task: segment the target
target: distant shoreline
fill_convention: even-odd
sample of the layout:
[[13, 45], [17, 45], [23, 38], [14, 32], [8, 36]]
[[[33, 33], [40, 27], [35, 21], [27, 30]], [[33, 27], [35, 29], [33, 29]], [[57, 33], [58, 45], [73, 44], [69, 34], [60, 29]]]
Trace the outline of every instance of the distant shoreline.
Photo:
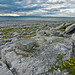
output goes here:
[[0, 16], [1, 17], [31, 17], [35, 18], [33, 17], [38, 18], [38, 17], [41, 18], [75, 18], [75, 17], [59, 17], [47, 16]]
[[0, 16], [0, 21], [75, 21], [75, 17], [32, 17], [20, 16], [16, 16], [18, 17], [14, 16]]
[[69, 20], [61, 21], [54, 21], [42, 20], [5, 20], [7, 21], [3, 20], [5, 21], [0, 21], [1, 22], [73, 22], [71, 21], [75, 22], [75, 20], [73, 20], [67, 21]]
[[4, 27], [9, 26], [7, 27], [16, 26], [20, 26], [21, 24], [21, 26], [25, 25], [29, 26], [30, 25], [49, 25], [60, 24], [68, 22], [69, 23], [74, 22], [75, 24], [75, 21], [42, 21], [38, 20], [38, 21], [31, 20], [27, 20], [23, 21], [25, 20], [20, 21], [22, 20], [18, 20], [16, 21], [0, 21], [0, 27]]

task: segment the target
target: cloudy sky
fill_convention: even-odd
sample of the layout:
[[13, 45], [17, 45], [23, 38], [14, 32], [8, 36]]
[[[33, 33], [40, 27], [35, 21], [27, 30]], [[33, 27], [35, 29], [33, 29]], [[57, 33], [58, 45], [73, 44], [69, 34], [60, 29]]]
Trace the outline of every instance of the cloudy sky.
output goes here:
[[0, 16], [48, 16], [63, 17], [75, 17], [75, 0], [0, 0]]

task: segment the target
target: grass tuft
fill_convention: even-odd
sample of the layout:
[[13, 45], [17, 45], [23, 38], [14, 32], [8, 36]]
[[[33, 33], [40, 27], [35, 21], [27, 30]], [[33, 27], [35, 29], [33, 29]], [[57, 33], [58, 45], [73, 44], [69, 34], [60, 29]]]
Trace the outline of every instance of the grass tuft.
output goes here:
[[72, 25], [74, 23], [71, 24], [62, 26], [60, 29], [66, 29], [67, 27]]
[[10, 52], [14, 51], [16, 50], [12, 49], [10, 50], [8, 51]]
[[46, 33], [46, 36], [50, 36], [50, 34], [48, 33]]
[[64, 37], [64, 35], [62, 34], [58, 37]]
[[29, 50], [25, 51], [27, 52], [34, 53], [36, 51], [32, 49]]
[[30, 35], [25, 35], [20, 38], [30, 38], [36, 36], [36, 34], [32, 34]]
[[35, 47], [39, 47], [39, 46], [38, 42], [35, 42]]
[[62, 40], [58, 40], [56, 41], [52, 41], [52, 43], [57, 43], [61, 41]]
[[7, 37], [2, 37], [2, 39], [7, 39]]
[[22, 53], [18, 53], [18, 55], [22, 55], [24, 57], [28, 57], [28, 54]]

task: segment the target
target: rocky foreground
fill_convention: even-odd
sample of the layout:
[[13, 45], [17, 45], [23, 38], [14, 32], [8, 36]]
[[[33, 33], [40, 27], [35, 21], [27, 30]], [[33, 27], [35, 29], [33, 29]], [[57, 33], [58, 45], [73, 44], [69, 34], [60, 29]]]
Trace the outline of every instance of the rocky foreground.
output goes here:
[[[51, 65], [56, 62], [56, 58], [58, 55], [59, 54], [64, 54], [64, 56], [63, 60], [65, 60], [69, 57], [71, 56], [72, 50], [72, 42], [71, 35], [74, 40], [75, 38], [75, 22], [73, 21], [67, 22], [69, 21], [63, 22], [53, 22], [43, 21], [45, 22], [40, 21], [36, 22], [32, 21], [25, 21], [27, 22], [21, 21], [6, 21], [4, 22], [0, 22], [0, 75], [55, 75], [53, 74], [51, 73], [49, 69], [50, 69], [50, 65]], [[57, 74], [56, 75], [69, 75], [69, 73], [65, 71], [62, 71], [62, 72], [58, 69], [56, 69], [58, 70], [53, 72]]]

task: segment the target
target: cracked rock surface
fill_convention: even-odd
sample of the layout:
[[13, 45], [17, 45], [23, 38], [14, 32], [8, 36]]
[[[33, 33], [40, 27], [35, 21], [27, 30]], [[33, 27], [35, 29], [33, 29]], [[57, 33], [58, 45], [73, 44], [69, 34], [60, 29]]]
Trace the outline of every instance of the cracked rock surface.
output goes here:
[[[65, 24], [62, 22], [59, 22], [63, 24], [59, 24], [61, 25], [57, 27], [56, 26], [58, 23], [58, 22], [53, 23], [49, 23], [45, 24], [45, 21], [42, 25], [42, 23], [38, 24], [32, 24], [34, 23], [30, 24], [31, 23], [25, 24], [24, 21], [22, 25], [23, 29], [21, 28], [15, 30], [20, 31], [20, 33], [16, 32], [17, 31], [10, 33], [11, 37], [11, 39], [8, 35], [8, 39], [4, 39], [2, 35], [0, 35], [0, 75], [54, 75], [49, 71], [50, 69], [50, 65], [51, 65], [56, 62], [56, 58], [58, 55], [59, 54], [64, 54], [64, 56], [63, 60], [66, 60], [69, 56], [70, 58], [70, 56], [72, 49], [72, 41], [70, 39], [71, 34], [65, 34], [63, 30], [59, 31], [61, 30], [58, 30]], [[14, 24], [9, 22], [8, 23], [10, 23], [11, 25], [11, 26], [9, 25], [10, 24], [6, 25], [2, 25], [7, 28], [11, 28], [12, 27], [12, 28], [19, 27], [18, 23], [16, 23], [18, 25], [12, 25]], [[64, 72], [56, 72], [56, 75], [68, 75], [68, 73], [63, 71]], [[35, 33], [37, 35], [35, 36], [32, 35]], [[70, 23], [66, 23], [65, 25], [67, 25]], [[23, 37], [21, 36], [25, 37], [26, 37], [26, 38], [21, 38]], [[53, 26], [49, 26], [51, 25], [53, 24]], [[23, 28], [28, 27], [25, 29]], [[8, 22], [4, 22], [6, 23], [7, 24], [7, 23]], [[34, 31], [30, 31], [31, 30], [32, 30]], [[28, 37], [29, 37], [31, 38], [27, 38]], [[41, 24], [41, 28], [40, 26]], [[55, 26], [56, 28], [55, 30]], [[33, 32], [34, 32], [34, 33], [31, 33]], [[30, 37], [32, 36], [34, 37]], [[15, 21], [14, 23], [15, 24]], [[36, 26], [38, 27], [35, 27]], [[20, 30], [21, 29], [23, 30]]]
[[6, 65], [7, 64], [4, 64], [1, 60], [0, 63], [0, 75], [13, 75], [11, 71], [10, 71]]

